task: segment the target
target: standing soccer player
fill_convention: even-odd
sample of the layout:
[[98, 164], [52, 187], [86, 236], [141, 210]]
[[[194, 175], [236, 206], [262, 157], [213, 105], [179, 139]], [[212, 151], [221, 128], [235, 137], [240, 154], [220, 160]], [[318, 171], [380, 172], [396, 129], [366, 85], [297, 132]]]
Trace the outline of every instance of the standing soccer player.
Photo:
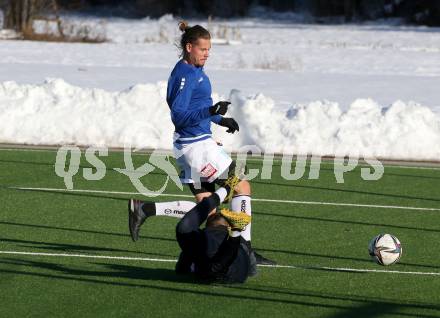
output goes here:
[[[179, 22], [179, 29], [183, 32], [180, 40], [181, 58], [172, 71], [168, 81], [167, 94], [167, 102], [171, 111], [171, 118], [175, 127], [174, 150], [177, 163], [181, 169], [180, 179], [183, 183], [188, 185], [198, 203], [215, 192], [215, 184], [219, 184], [219, 179], [225, 179], [234, 174], [235, 168], [235, 163], [222, 147], [213, 140], [211, 130], [211, 122], [227, 128], [227, 133], [234, 133], [239, 130], [239, 124], [232, 118], [224, 117], [230, 103], [226, 101], [220, 101], [214, 105], [211, 96], [212, 91], [210, 81], [203, 68], [208, 58], [211, 47], [211, 37], [209, 31], [199, 25], [189, 27], [187, 23]], [[231, 211], [242, 212], [251, 215], [251, 188], [249, 182], [245, 180], [241, 180], [226, 198], [225, 202], [231, 202]], [[191, 205], [184, 201], [156, 204], [155, 215], [164, 215], [164, 211], [177, 210], [181, 211], [190, 209]], [[252, 251], [253, 262], [260, 264], [274, 265], [275, 263]], [[250, 223], [240, 235], [247, 241], [250, 251], [251, 228]]]

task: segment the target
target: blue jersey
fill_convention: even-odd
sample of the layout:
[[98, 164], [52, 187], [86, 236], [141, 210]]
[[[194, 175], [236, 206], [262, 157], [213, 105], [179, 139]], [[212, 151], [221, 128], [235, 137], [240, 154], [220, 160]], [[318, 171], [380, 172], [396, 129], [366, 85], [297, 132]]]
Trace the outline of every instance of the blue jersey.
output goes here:
[[211, 85], [209, 79], [204, 72], [202, 67], [198, 67], [188, 64], [181, 60], [175, 66], [168, 80], [167, 93], [167, 102], [171, 111], [171, 118], [174, 125], [177, 136], [176, 143], [190, 143], [210, 138], [211, 134], [211, 121], [219, 123], [221, 116], [219, 115], [210, 116], [209, 108], [213, 103], [211, 96]]

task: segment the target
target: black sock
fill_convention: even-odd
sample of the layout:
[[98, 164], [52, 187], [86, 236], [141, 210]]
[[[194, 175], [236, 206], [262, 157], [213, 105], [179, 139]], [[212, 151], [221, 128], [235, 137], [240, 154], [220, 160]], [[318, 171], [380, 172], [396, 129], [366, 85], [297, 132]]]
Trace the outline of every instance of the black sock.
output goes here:
[[156, 210], [155, 203], [151, 202], [144, 202], [142, 205], [142, 210], [145, 214], [147, 216], [155, 216], [156, 214]]

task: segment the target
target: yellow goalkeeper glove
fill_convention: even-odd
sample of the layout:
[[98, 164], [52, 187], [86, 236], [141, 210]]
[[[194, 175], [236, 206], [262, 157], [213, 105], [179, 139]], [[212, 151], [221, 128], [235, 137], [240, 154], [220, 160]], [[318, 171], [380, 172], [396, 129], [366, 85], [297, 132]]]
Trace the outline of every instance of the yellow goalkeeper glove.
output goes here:
[[243, 212], [235, 212], [228, 209], [221, 209], [220, 214], [226, 219], [230, 226], [232, 231], [243, 231], [247, 225], [251, 222], [251, 216]]

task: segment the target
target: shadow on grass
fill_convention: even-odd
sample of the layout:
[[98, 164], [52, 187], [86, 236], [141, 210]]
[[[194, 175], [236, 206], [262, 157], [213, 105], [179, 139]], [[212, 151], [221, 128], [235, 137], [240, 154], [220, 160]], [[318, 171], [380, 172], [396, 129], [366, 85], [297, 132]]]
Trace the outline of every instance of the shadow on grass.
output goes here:
[[[112, 200], [123, 201], [127, 202], [128, 200], [127, 198], [114, 196], [110, 196], [102, 194], [83, 193], [77, 192], [68, 192], [68, 190], [61, 189], [63, 190], [59, 191], [49, 190], [37, 189], [21, 189], [15, 186], [0, 185], [0, 188], [2, 188], [9, 191], [30, 192], [34, 193], [53, 194], [64, 196], [84, 197], [91, 198], [104, 199], [108, 200], [108, 199]], [[104, 190], [98, 190], [101, 191], [106, 191]], [[123, 195], [125, 194], [120, 194]]]
[[354, 225], [371, 226], [393, 228], [409, 230], [423, 231], [430, 232], [440, 233], [440, 229], [429, 229], [425, 228], [413, 227], [402, 226], [390, 224], [372, 223], [356, 221], [350, 221], [330, 219], [325, 218], [311, 217], [291, 215], [272, 213], [268, 213], [257, 211], [252, 211], [252, 214], [268, 216], [269, 217], [274, 217], [289, 218], [309, 221], [313, 221], [324, 222]]
[[[36, 261], [18, 260], [10, 258], [7, 258], [0, 261], [0, 264], [7, 264], [17, 266], [27, 266], [33, 269], [37, 268], [71, 276], [76, 276], [80, 281], [83, 276], [103, 277], [111, 279], [116, 278], [135, 280], [153, 280], [179, 282], [191, 282], [195, 281], [189, 276], [183, 275], [177, 275], [174, 270], [168, 269], [149, 268], [143, 267], [125, 265], [101, 263], [88, 263], [104, 269], [102, 270], [89, 270], [72, 268], [56, 263]], [[30, 271], [24, 271], [28, 274], [35, 274]]]
[[390, 198], [394, 198], [414, 200], [419, 200], [436, 202], [440, 202], [440, 198], [427, 198], [414, 196], [393, 194], [389, 194], [377, 192], [372, 192], [356, 190], [345, 189], [341, 189], [325, 187], [314, 186], [308, 185], [290, 184], [271, 182], [267, 182], [255, 180], [251, 180], [251, 184], [261, 184], [265, 186], [274, 186], [285, 187], [300, 188], [316, 190], [325, 191], [337, 192], [358, 194], [378, 196]]
[[[385, 165], [384, 176], [391, 176], [407, 178], [418, 179], [433, 179], [435, 180], [440, 179], [440, 176], [431, 176], [416, 174], [410, 174], [390, 172], [386, 169], [398, 168], [391, 165], [386, 167]], [[319, 171], [324, 171], [330, 174], [334, 174], [335, 171], [334, 168], [328, 168], [322, 165], [319, 167]], [[351, 174], [360, 175], [360, 169], [349, 171], [343, 173], [348, 175]], [[250, 163], [246, 163], [246, 166], [250, 167], [259, 168], [263, 165], [249, 162]], [[272, 166], [281, 169], [281, 163], [273, 163]], [[310, 164], [308, 164], [305, 169], [305, 171], [310, 170]], [[295, 165], [291, 166], [291, 171], [293, 171]], [[359, 166], [359, 168], [366, 168], [368, 169], [367, 165], [366, 167]], [[306, 176], [306, 171], [303, 175]], [[415, 165], [414, 168], [418, 168]], [[281, 173], [279, 169], [279, 174]]]
[[[45, 166], [50, 167], [55, 167], [57, 163], [49, 162], [36, 162], [32, 161], [16, 160], [4, 160], [0, 159], [0, 163], [9, 163], [23, 165]], [[105, 170], [109, 172], [114, 172], [118, 174], [121, 173], [115, 170], [116, 169], [126, 169], [126, 167], [107, 167], [106, 165], [104, 169], [98, 169], [101, 170]], [[89, 165], [79, 164], [78, 167], [82, 169], [86, 168], [90, 168], [95, 172], [97, 171], [96, 167]], [[157, 171], [153, 171], [148, 173], [148, 174], [157, 175], [161, 175], [166, 176], [166, 173]], [[60, 166], [65, 167], [65, 165], [57, 165]], [[147, 161], [145, 161], [141, 163], [145, 163]], [[133, 172], [135, 171], [133, 170], [129, 170]]]
[[[300, 290], [278, 286], [274, 287], [271, 287], [259, 285], [228, 285], [224, 288], [249, 291], [263, 293], [277, 294], [283, 296], [292, 296], [297, 298], [306, 297], [335, 301], [347, 301], [360, 303], [360, 306], [346, 309], [333, 316], [328, 317], [375, 317], [370, 315], [374, 313], [378, 314], [384, 314], [392, 312], [401, 308], [424, 309], [440, 311], [440, 306], [437, 304], [417, 302], [411, 301], [412, 302], [398, 303], [397, 299], [382, 297], [371, 297], [363, 295], [346, 295], [335, 293], [330, 294], [317, 291], [304, 290]], [[415, 315], [404, 313], [395, 313], [396, 315], [401, 316], [428, 317], [434, 317], [436, 316]], [[370, 306], [378, 308], [377, 313], [373, 310], [372, 312]], [[362, 311], [356, 314], [356, 310], [360, 310]], [[394, 309], [391, 311], [387, 310]]]
[[406, 178], [419, 179], [430, 179], [439, 180], [440, 178], [440, 176], [434, 176], [416, 175], [412, 175], [408, 174], [398, 173], [385, 172], [385, 174], [383, 175], [389, 176]]
[[[219, 288], [213, 289], [210, 287], [204, 288], [195, 282], [191, 277], [185, 276], [179, 276], [169, 269], [160, 269], [146, 268], [122, 265], [105, 265], [107, 269], [113, 269], [116, 271], [90, 271], [79, 269], [75, 269], [60, 265], [46, 262], [18, 261], [7, 259], [0, 262], [0, 264], [8, 264], [13, 266], [14, 270], [8, 270], [0, 269], [0, 273], [7, 274], [20, 275], [30, 277], [47, 278], [52, 282], [56, 280], [74, 281], [75, 283], [98, 284], [110, 286], [138, 287], [147, 289], [180, 294], [191, 295], [198, 297], [213, 297], [220, 300], [225, 299], [232, 301], [237, 301], [241, 302], [246, 300], [257, 301], [272, 304], [288, 304], [346, 310], [349, 306], [326, 303], [325, 304], [306, 300], [302, 301], [295, 299], [284, 299], [273, 297], [273, 293], [261, 296], [255, 296], [248, 293], [237, 296], [223, 291]], [[178, 283], [187, 283], [181, 287], [179, 285], [167, 286], [148, 283], [154, 281], [162, 281]], [[31, 270], [17, 270], [17, 266], [29, 266]], [[38, 268], [43, 272], [34, 272]]]
[[[102, 235], [109, 236], [115, 236], [122, 237], [125, 239], [130, 239], [131, 241], [129, 234], [101, 231], [82, 229], [71, 228], [65, 227], [59, 227], [44, 225], [29, 224], [3, 221], [0, 221], [0, 224], [11, 226], [34, 228], [53, 230], [60, 231], [64, 231], [80, 233], [86, 233]], [[155, 240], [171, 242], [176, 242], [175, 239], [159, 237], [141, 235], [140, 240], [144, 239], [149, 240]]]
[[[75, 196], [91, 198], [103, 199], [107, 199], [119, 201], [126, 201], [129, 199], [125, 197], [119, 197], [122, 196], [126, 196], [127, 193], [116, 194], [120, 196], [114, 196], [105, 195], [106, 191], [111, 192], [116, 192], [119, 190], [104, 190], [96, 189], [96, 191], [102, 191], [102, 194], [98, 194], [81, 192], [82, 190], [77, 190], [78, 192], [70, 191], [66, 189], [61, 189], [58, 191], [54, 190], [34, 189], [30, 188], [25, 190], [26, 187], [21, 188], [15, 185], [0, 185], [0, 189], [11, 191], [34, 192], [48, 194], [53, 194], [65, 196]], [[132, 196], [138, 196], [142, 194], [138, 192], [133, 192]], [[190, 196], [191, 194], [188, 192], [184, 192], [180, 194], [186, 194]], [[95, 191], [92, 189], [85, 189], [84, 191]], [[125, 192], [124, 190], [120, 192]]]
[[[344, 318], [349, 317], [366, 318], [370, 318], [388, 316], [418, 317], [431, 317], [425, 315], [413, 314], [398, 312], [402, 307], [400, 304], [396, 304], [380, 303], [375, 302], [371, 303], [366, 303], [339, 311], [338, 313], [326, 316], [328, 318]], [[408, 308], [408, 306], [402, 306], [404, 308]]]
[[[268, 249], [260, 248], [256, 247], [255, 250], [259, 252], [266, 252], [283, 254], [287, 254], [297, 256], [313, 257], [331, 259], [345, 260], [349, 261], [353, 261], [371, 264], [372, 260], [371, 260], [366, 251], [366, 258], [357, 258], [344, 256], [309, 253], [294, 251], [274, 249]], [[396, 267], [400, 267], [403, 265], [417, 267], [435, 269], [439, 269], [440, 265], [436, 265], [418, 264], [410, 263], [399, 261], [398, 264], [392, 265]], [[321, 269], [312, 267], [310, 268], [321, 270], [327, 270], [323, 268]], [[331, 271], [336, 271], [332, 269]]]
[[[316, 190], [323, 191], [327, 191], [349, 193], [378, 196], [403, 199], [416, 200], [428, 201], [435, 202], [440, 202], [440, 199], [436, 198], [427, 198], [414, 196], [394, 194], [389, 194], [377, 192], [362, 191], [360, 190], [343, 189], [306, 185], [294, 184], [292, 180], [290, 184], [273, 182], [270, 180], [266, 181], [262, 180], [252, 180], [251, 183], [254, 184], [261, 184], [267, 186], [274, 186], [285, 187], [300, 188]], [[56, 165], [53, 163], [36, 162], [28, 161], [6, 160], [0, 160], [0, 162], [9, 163], [19, 164], [38, 165], [44, 165], [53, 167]], [[414, 176], [410, 175], [393, 173], [389, 173], [389, 175], [406, 177], [421, 178], [440, 179], [440, 177], [420, 176]], [[166, 176], [164, 172], [157, 171], [153, 171], [148, 174]], [[101, 196], [94, 196], [97, 197], [113, 199], [121, 199], [119, 198]], [[94, 168], [91, 166], [83, 165], [79, 165], [80, 168]], [[106, 168], [105, 170], [120, 173], [115, 171], [113, 167]], [[333, 171], [333, 169], [321, 168], [321, 170]], [[60, 192], [54, 191], [54, 193], [62, 193]], [[4, 188], [8, 188], [7, 186], [3, 186]], [[43, 192], [49, 192], [48, 190]]]
[[138, 254], [158, 256], [169, 257], [175, 257], [175, 255], [156, 253], [150, 253], [138, 251], [134, 251], [122, 249], [111, 248], [105, 247], [100, 247], [81, 245], [76, 244], [56, 243], [41, 242], [35, 241], [14, 239], [0, 238], [0, 242], [4, 242], [13, 243], [17, 245], [17, 246], [35, 249], [51, 251], [55, 251], [75, 253], [82, 252], [114, 252], [133, 253]]
[[[9, 265], [14, 269], [0, 269], [2, 274], [20, 275], [28, 278], [33, 277], [47, 279], [53, 284], [54, 280], [61, 280], [87, 284], [98, 284], [106, 286], [118, 286], [143, 288], [154, 291], [176, 294], [192, 295], [196, 297], [213, 297], [221, 301], [225, 300], [238, 302], [242, 302], [247, 300], [269, 305], [297, 305], [315, 308], [335, 309], [339, 312], [330, 316], [335, 318], [340, 317], [352, 317], [374, 317], [381, 313], [391, 313], [397, 316], [431, 318], [439, 316], [418, 313], [414, 314], [399, 311], [406, 309], [422, 309], [439, 310], [438, 306], [427, 304], [415, 304], [378, 301], [350, 295], [336, 296], [324, 293], [312, 293], [305, 291], [288, 291], [276, 288], [265, 289], [258, 287], [238, 285], [219, 285], [215, 288], [199, 286], [191, 277], [176, 275], [173, 270], [167, 269], [148, 268], [115, 264], [91, 263], [97, 266], [102, 266], [104, 270], [93, 270], [77, 269], [53, 263], [9, 259], [0, 260], [0, 264]], [[164, 286], [164, 284], [150, 283], [149, 282], [162, 281], [174, 283], [185, 283], [182, 287], [177, 284]], [[228, 292], [229, 287], [244, 291], [239, 295]], [[21, 269], [28, 266], [30, 270], [16, 270]], [[34, 272], [39, 269], [42, 272]], [[19, 283], [16, 279], [15, 284]]]
[[371, 264], [371, 260], [370, 259], [366, 259], [350, 257], [343, 256], [327, 255], [323, 254], [309, 253], [294, 251], [275, 249], [268, 249], [255, 247], [254, 249], [259, 252], [267, 252], [279, 254], [287, 254], [297, 256], [315, 257], [320, 258], [334, 259], [343, 260], [347, 260], [351, 261], [362, 262]]

